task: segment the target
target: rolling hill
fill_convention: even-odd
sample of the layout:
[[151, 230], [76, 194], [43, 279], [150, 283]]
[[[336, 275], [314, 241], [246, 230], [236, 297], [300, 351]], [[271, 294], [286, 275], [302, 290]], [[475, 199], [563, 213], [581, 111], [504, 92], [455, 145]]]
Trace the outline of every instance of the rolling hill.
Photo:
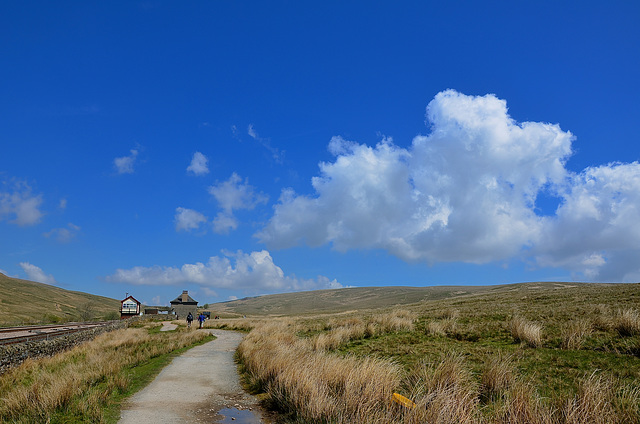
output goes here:
[[[464, 299], [480, 295], [500, 296], [504, 295], [508, 297], [518, 293], [525, 294], [533, 290], [544, 289], [552, 290], [585, 285], [585, 283], [539, 282], [522, 283], [501, 285], [473, 286], [441, 286], [419, 287], [392, 286], [386, 287], [361, 287], [277, 294], [246, 298], [224, 302], [209, 304], [208, 309], [218, 314], [241, 315], [309, 315], [321, 313], [335, 313], [368, 309], [373, 310], [413, 304], [428, 301], [433, 301], [457, 298]], [[587, 286], [599, 286], [588, 282]]]
[[389, 286], [391, 287], [366, 287], [335, 289], [267, 295], [211, 304], [208, 309], [218, 313], [256, 315], [300, 315], [322, 313], [333, 313], [367, 309], [376, 309], [416, 303], [428, 300], [434, 300], [473, 295], [493, 290], [504, 286], [443, 286], [421, 287]]
[[58, 287], [26, 280], [12, 278], [0, 273], [0, 325], [13, 325], [44, 322], [55, 322], [78, 321], [97, 319], [103, 319], [109, 315], [113, 318], [119, 311], [120, 301], [115, 299], [62, 289]]

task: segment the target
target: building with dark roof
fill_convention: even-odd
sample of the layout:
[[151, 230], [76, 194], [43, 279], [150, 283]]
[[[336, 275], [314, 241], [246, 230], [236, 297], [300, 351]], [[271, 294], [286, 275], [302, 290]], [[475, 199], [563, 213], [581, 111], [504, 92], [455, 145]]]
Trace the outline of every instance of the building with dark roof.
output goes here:
[[197, 316], [197, 304], [199, 303], [188, 295], [188, 291], [184, 290], [180, 296], [170, 302], [171, 306], [171, 310], [176, 314], [178, 319], [185, 319], [190, 311], [195, 319]]
[[128, 296], [128, 297], [121, 301], [120, 314], [121, 312], [121, 319], [129, 318], [140, 314], [141, 303], [132, 296]]

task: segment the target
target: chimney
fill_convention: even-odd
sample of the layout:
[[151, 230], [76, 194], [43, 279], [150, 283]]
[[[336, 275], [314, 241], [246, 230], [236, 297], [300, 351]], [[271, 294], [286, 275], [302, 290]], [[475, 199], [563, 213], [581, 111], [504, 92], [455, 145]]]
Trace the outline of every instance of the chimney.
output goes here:
[[183, 290], [182, 295], [182, 302], [187, 302], [188, 300], [188, 292], [187, 290]]

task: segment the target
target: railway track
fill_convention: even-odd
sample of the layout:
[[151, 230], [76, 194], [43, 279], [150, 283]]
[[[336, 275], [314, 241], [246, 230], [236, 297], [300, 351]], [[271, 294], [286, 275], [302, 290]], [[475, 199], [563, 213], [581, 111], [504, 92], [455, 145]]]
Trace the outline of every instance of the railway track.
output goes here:
[[110, 322], [91, 322], [89, 323], [70, 323], [58, 325], [41, 325], [16, 327], [0, 328], [0, 345], [4, 345], [24, 342], [29, 341], [46, 340], [72, 333], [88, 330], [106, 325]]

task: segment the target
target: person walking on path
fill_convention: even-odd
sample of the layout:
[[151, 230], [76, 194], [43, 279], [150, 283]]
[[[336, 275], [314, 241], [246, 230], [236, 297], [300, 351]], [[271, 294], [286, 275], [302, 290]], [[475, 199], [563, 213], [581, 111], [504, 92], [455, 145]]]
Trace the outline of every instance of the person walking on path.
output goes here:
[[186, 318], [188, 326], [189, 329], [191, 326], [191, 324], [193, 320], [193, 315], [189, 311], [187, 318]]
[[203, 328], [203, 324], [205, 320], [205, 316], [202, 312], [198, 317], [199, 324], [199, 328], [201, 329]]

